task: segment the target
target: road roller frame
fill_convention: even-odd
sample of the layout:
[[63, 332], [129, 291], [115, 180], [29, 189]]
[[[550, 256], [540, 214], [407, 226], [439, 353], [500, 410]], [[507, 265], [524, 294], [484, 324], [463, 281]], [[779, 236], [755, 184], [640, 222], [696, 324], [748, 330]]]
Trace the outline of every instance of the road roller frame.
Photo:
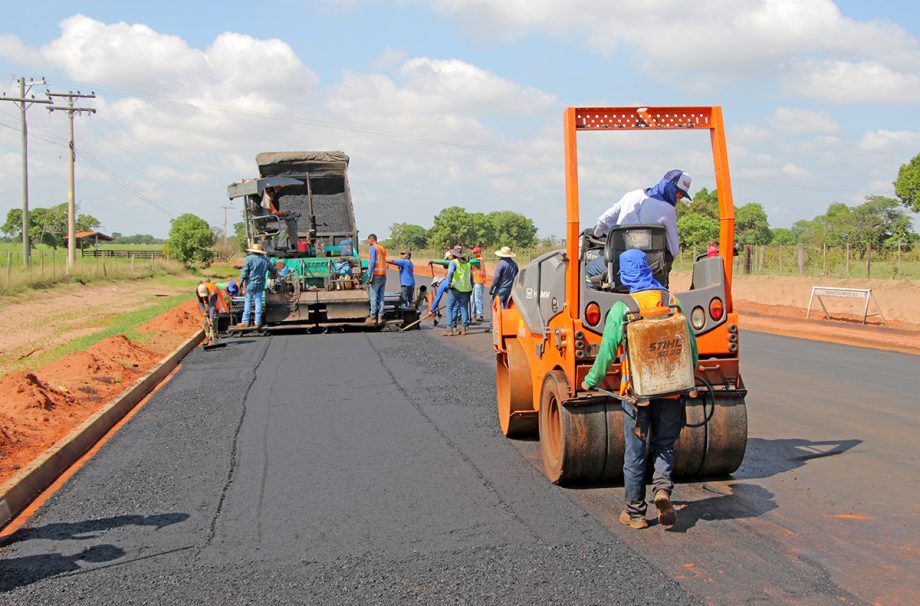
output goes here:
[[[686, 421], [675, 451], [675, 477], [690, 478], [731, 474], [741, 465], [747, 441], [746, 392], [740, 375], [738, 317], [731, 298], [732, 260], [734, 245], [734, 212], [721, 107], [568, 107], [564, 112], [566, 218], [566, 248], [542, 255], [519, 271], [507, 309], [502, 309], [497, 298], [493, 303], [493, 348], [496, 354], [498, 414], [502, 433], [510, 437], [539, 436], [546, 476], [556, 484], [621, 482], [624, 445], [622, 403], [602, 392], [583, 392], [579, 387], [597, 355], [607, 311], [616, 301], [629, 299], [628, 294], [588, 289], [584, 279], [584, 265], [590, 242], [580, 234], [578, 173], [576, 137], [582, 132], [709, 130], [720, 215], [719, 256], [695, 261], [691, 290], [676, 294], [692, 323], [700, 355], [695, 374], [698, 385], [698, 397], [686, 397]], [[620, 383], [620, 367], [614, 362], [599, 388], [614, 392]]]

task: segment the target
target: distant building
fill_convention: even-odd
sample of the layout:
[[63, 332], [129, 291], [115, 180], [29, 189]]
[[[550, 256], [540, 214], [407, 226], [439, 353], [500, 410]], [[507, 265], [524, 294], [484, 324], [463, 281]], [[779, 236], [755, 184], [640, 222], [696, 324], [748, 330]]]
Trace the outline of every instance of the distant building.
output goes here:
[[[84, 248], [88, 246], [98, 247], [100, 242], [110, 242], [116, 240], [113, 237], [100, 232], [92, 231], [81, 231], [75, 233], [75, 238], [78, 248]], [[68, 241], [67, 235], [64, 239], [66, 245]]]

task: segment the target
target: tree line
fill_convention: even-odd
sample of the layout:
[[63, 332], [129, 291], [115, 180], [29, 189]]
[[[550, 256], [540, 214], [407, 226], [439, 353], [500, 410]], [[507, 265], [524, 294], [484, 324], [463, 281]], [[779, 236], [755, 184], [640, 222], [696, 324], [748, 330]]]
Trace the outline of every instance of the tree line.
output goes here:
[[404, 223], [394, 223], [390, 228], [389, 243], [397, 248], [415, 250], [432, 248], [440, 250], [449, 248], [459, 244], [469, 248], [476, 246], [489, 247], [511, 246], [513, 248], [527, 248], [537, 244], [537, 228], [531, 219], [521, 214], [508, 210], [494, 211], [490, 213], [470, 212], [459, 206], [444, 208], [434, 217], [432, 227], [427, 229], [419, 225]]
[[[920, 242], [920, 234], [913, 232], [913, 222], [907, 211], [920, 212], [920, 153], [908, 163], [901, 166], [894, 184], [897, 199], [878, 195], [868, 195], [862, 204], [852, 207], [842, 203], [831, 203], [824, 214], [795, 222], [791, 228], [771, 228], [762, 205], [754, 202], [735, 208], [735, 241], [740, 245], [787, 244], [804, 244], [810, 246], [851, 246], [863, 251], [867, 248], [878, 250], [887, 248], [909, 250]], [[719, 209], [717, 192], [702, 188], [694, 196], [692, 202], [680, 202], [677, 207], [678, 226], [682, 247], [700, 251], [710, 242], [717, 242], [719, 235]]]

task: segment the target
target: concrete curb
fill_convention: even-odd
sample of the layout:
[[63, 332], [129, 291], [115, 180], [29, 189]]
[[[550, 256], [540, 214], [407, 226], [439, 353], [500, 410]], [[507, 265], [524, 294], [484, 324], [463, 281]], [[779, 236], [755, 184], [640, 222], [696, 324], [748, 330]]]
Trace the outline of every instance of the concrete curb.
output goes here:
[[38, 495], [87, 452], [117, 423], [163, 380], [204, 337], [203, 331], [199, 331], [178, 347], [147, 373], [136, 381], [119, 396], [103, 408], [93, 414], [66, 436], [43, 452], [18, 474], [0, 486], [0, 529], [28, 505]]

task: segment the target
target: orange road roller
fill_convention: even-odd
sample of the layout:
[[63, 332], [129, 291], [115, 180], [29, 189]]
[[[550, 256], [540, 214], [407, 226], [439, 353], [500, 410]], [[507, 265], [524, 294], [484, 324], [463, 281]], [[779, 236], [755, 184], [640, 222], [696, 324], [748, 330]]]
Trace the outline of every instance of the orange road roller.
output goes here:
[[[676, 445], [674, 475], [686, 479], [730, 474], [741, 465], [747, 442], [746, 390], [739, 371], [739, 325], [731, 294], [734, 241], [734, 212], [721, 106], [701, 107], [568, 107], [564, 113], [566, 209], [566, 248], [541, 255], [519, 271], [506, 309], [496, 299], [493, 303], [493, 344], [497, 365], [497, 406], [501, 431], [510, 438], [538, 435], [546, 476], [556, 484], [577, 484], [621, 481], [624, 450], [623, 405], [614, 395], [621, 383], [621, 364], [613, 362], [597, 391], [583, 391], [581, 386], [599, 350], [607, 313], [615, 302], [631, 299], [616, 279], [619, 252], [633, 248], [645, 251], [651, 266], [667, 245], [662, 225], [633, 225], [613, 227], [605, 238], [594, 238], [592, 230], [580, 231], [577, 138], [581, 132], [709, 130], [720, 215], [719, 253], [694, 260], [690, 290], [675, 293], [695, 333], [699, 354], [692, 388], [683, 392], [687, 420]], [[602, 254], [608, 267], [609, 283], [595, 284], [585, 280], [585, 266]]]

